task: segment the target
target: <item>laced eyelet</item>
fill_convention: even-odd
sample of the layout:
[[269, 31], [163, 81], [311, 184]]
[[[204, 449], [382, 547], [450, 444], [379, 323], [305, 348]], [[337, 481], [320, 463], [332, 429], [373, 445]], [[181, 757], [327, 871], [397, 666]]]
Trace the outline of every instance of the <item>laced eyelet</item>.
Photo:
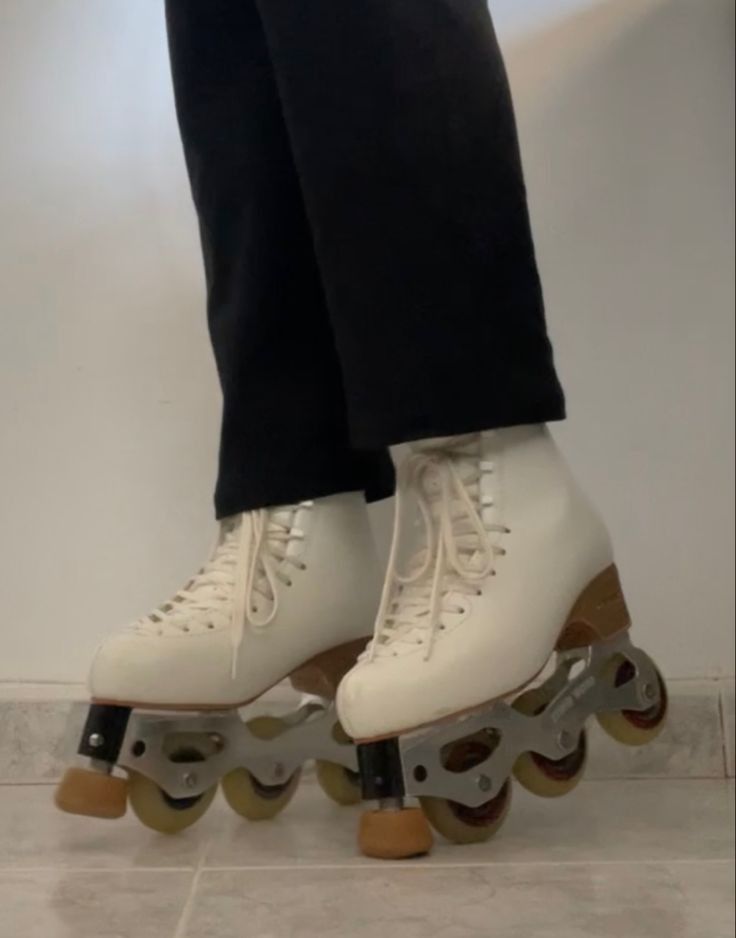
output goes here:
[[306, 571], [307, 569], [307, 564], [303, 563], [300, 563], [299, 565], [299, 569], [303, 571]]
[[293, 586], [293, 582], [292, 580], [289, 580], [285, 581], [285, 586], [289, 587]]
[[479, 597], [483, 595], [483, 591], [481, 589], [477, 589], [475, 593], [475, 595]]

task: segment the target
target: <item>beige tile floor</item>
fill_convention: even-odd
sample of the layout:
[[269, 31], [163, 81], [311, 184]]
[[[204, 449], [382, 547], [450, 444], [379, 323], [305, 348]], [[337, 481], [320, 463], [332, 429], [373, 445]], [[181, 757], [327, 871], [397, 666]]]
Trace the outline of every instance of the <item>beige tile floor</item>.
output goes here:
[[312, 782], [305, 783], [288, 812], [272, 824], [248, 826], [219, 803], [196, 828], [175, 839], [164, 839], [143, 830], [131, 817], [113, 824], [59, 815], [52, 807], [48, 786], [0, 786], [0, 938], [239, 938], [584, 938], [729, 938], [733, 937], [734, 827], [734, 783], [714, 780], [660, 781], [585, 782], [574, 796], [548, 803], [517, 792], [515, 808], [503, 833], [489, 846], [461, 848], [440, 844], [430, 858], [405, 864], [381, 864], [359, 858], [353, 842], [357, 812], [331, 806]]

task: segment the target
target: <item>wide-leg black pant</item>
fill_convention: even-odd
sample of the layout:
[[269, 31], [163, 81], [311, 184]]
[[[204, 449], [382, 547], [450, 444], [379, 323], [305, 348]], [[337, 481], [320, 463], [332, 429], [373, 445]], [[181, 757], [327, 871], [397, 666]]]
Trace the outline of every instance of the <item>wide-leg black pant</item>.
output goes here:
[[218, 515], [362, 488], [370, 500], [391, 494], [394, 472], [386, 446], [402, 441], [563, 418], [564, 404], [547, 335], [509, 86], [485, 0], [166, 0], [178, 117], [201, 231], [207, 281], [209, 325], [225, 399], [216, 508]]

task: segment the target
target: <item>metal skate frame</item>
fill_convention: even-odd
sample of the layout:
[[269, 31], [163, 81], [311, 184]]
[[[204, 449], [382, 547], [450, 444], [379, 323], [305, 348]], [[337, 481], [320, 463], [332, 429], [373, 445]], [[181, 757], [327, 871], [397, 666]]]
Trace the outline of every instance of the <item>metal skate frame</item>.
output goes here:
[[[115, 766], [145, 775], [173, 799], [191, 798], [202, 794], [234, 769], [245, 768], [263, 786], [282, 786], [307, 762], [313, 759], [329, 761], [357, 773], [358, 764], [355, 746], [338, 741], [333, 733], [337, 720], [334, 705], [326, 701], [309, 700], [292, 713], [278, 718], [288, 727], [274, 739], [263, 739], [254, 735], [237, 711], [206, 713], [163, 713], [100, 705], [91, 706], [78, 753], [91, 758], [94, 769], [110, 773]], [[183, 750], [199, 746], [205, 758], [200, 761], [173, 761], [165, 747], [180, 738]]]
[[[587, 720], [596, 713], [623, 711], [646, 711], [659, 703], [661, 696], [658, 674], [650, 658], [631, 643], [627, 632], [610, 640], [587, 647], [558, 653], [556, 671], [541, 686], [552, 698], [544, 711], [536, 716], [524, 715], [513, 708], [511, 701], [497, 701], [484, 710], [475, 712], [444, 725], [437, 725], [390, 740], [358, 747], [365, 798], [377, 800], [384, 807], [400, 807], [404, 797], [434, 796], [456, 802], [475, 809], [499, 795], [511, 774], [516, 760], [523, 753], [532, 751], [557, 762], [575, 751]], [[449, 771], [442, 763], [442, 751], [447, 745], [478, 734], [487, 734], [491, 753], [483, 762], [464, 772]], [[619, 654], [636, 669], [633, 678], [618, 688], [602, 676], [607, 663]]]

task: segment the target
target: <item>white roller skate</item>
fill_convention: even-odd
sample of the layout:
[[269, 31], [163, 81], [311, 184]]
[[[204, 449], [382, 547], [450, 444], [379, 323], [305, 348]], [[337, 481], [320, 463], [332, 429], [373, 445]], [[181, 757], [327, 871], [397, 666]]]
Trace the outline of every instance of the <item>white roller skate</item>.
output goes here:
[[[536, 425], [417, 443], [399, 472], [399, 492], [392, 555], [373, 642], [339, 687], [337, 706], [344, 730], [358, 742], [365, 798], [379, 801], [379, 810], [364, 814], [360, 835], [361, 848], [369, 856], [399, 858], [425, 853], [433, 843], [429, 824], [452, 841], [466, 843], [487, 840], [502, 824], [510, 803], [512, 774], [528, 789], [544, 797], [568, 793], [580, 780], [586, 760], [585, 721], [594, 714], [614, 739], [641, 746], [660, 733], [667, 710], [666, 686], [651, 660], [629, 642], [630, 621], [606, 529], [574, 481], [547, 429]], [[415, 497], [423, 542], [405, 566], [399, 562], [399, 541], [405, 538], [403, 500]], [[405, 807], [405, 798], [418, 798], [422, 809]]]
[[[78, 752], [92, 763], [69, 770], [57, 790], [56, 803], [63, 811], [100, 817], [122, 817], [128, 802], [143, 823], [159, 832], [178, 832], [198, 820], [210, 806], [219, 782], [233, 810], [254, 821], [275, 816], [295, 794], [304, 761], [317, 759], [318, 778], [329, 795], [341, 804], [360, 800], [355, 748], [339, 727], [332, 703], [340, 679], [353, 664], [370, 637], [380, 590], [380, 577], [363, 495], [350, 493], [278, 508], [253, 511], [223, 521], [217, 545], [209, 562], [171, 601], [104, 643], [97, 652], [89, 677], [92, 702]], [[288, 718], [260, 717], [244, 722], [237, 712], [287, 677], [297, 690], [311, 696]]]

